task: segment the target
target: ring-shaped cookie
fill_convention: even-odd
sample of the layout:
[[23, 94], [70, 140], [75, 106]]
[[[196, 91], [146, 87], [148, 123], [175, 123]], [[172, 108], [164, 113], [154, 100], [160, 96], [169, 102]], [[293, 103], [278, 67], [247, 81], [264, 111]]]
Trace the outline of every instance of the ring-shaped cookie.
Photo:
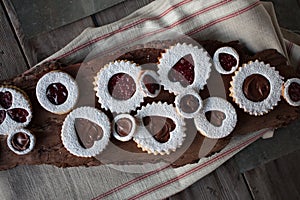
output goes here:
[[[229, 135], [234, 129], [236, 125], [237, 121], [237, 115], [235, 110], [233, 106], [227, 101], [219, 97], [212, 97], [205, 99], [203, 102], [203, 106], [201, 110], [194, 120], [196, 128], [200, 131], [201, 134], [209, 138], [216, 139], [224, 138], [225, 137]], [[225, 114], [225, 118], [222, 123], [221, 126], [218, 127], [214, 125], [208, 121], [205, 115], [205, 113], [211, 111], [219, 111]]]
[[[79, 89], [77, 84], [75, 80], [68, 74], [64, 72], [60, 71], [53, 71], [44, 75], [38, 82], [36, 88], [36, 95], [39, 102], [42, 107], [46, 110], [52, 113], [57, 114], [64, 114], [70, 112], [75, 106], [77, 102], [79, 95]], [[47, 91], [48, 87], [52, 84], [61, 84], [64, 86], [68, 93], [67, 94], [66, 100], [61, 104], [57, 105], [53, 104], [48, 98], [47, 95]]]
[[153, 98], [157, 97], [161, 90], [160, 78], [159, 77], [157, 73], [151, 70], [144, 70], [141, 75], [139, 79], [139, 82], [141, 89], [146, 97], [150, 97]]
[[[4, 135], [9, 134], [9, 132], [14, 130], [15, 129], [26, 127], [30, 122], [32, 118], [32, 110], [30, 101], [28, 97], [25, 93], [25, 92], [20, 89], [13, 86], [0, 86], [0, 92], [1, 96], [0, 102], [1, 100], [0, 107], [0, 117], [1, 115], [0, 124], [0, 135]], [[9, 98], [8, 100], [4, 98]]]
[[[276, 70], [268, 64], [265, 64], [257, 60], [254, 62], [250, 62], [247, 64], [245, 64], [236, 71], [231, 82], [230, 95], [233, 99], [239, 106], [239, 107], [243, 109], [251, 115], [264, 115], [274, 108], [273, 107], [277, 105], [280, 100], [282, 84], [283, 84], [282, 78]], [[268, 80], [270, 84], [270, 88], [269, 95], [264, 100], [257, 102], [252, 101], [247, 98], [244, 93], [243, 89], [243, 85], [246, 78], [250, 76], [256, 74], [261, 75]]]
[[[139, 87], [138, 79], [141, 73], [141, 68], [134, 63], [127, 61], [118, 61], [112, 62], [107, 65], [102, 69], [100, 70], [95, 79], [95, 86], [96, 96], [98, 97], [98, 101], [101, 105], [101, 107], [112, 112], [121, 113], [126, 113], [136, 109], [143, 101], [144, 96], [142, 92]], [[110, 94], [109, 89], [109, 84], [108, 86], [110, 80], [113, 76], [122, 73], [129, 75], [133, 80], [135, 84], [135, 91], [133, 95], [129, 99], [125, 100], [120, 100], [115, 98]]]
[[[164, 103], [158, 102], [160, 103], [155, 103], [149, 104], [138, 111], [136, 115], [136, 119], [138, 120], [138, 124], [136, 132], [133, 137], [133, 139], [137, 144], [137, 146], [143, 150], [148, 152], [149, 154], [151, 153], [155, 155], [159, 154], [163, 155], [172, 153], [170, 151], [176, 151], [177, 148], [181, 146], [186, 136], [185, 131], [185, 124], [184, 120], [177, 112], [175, 108], [171, 105]], [[168, 118], [173, 121], [175, 125], [175, 129], [170, 132], [170, 137], [167, 142], [161, 143], [155, 140], [151, 134], [144, 125], [143, 120], [144, 117], [150, 117], [152, 116], [156, 116]]]
[[[81, 107], [76, 109], [69, 113], [64, 122], [62, 127], [61, 136], [62, 142], [64, 146], [70, 153], [79, 157], [90, 157], [95, 156], [102, 152], [108, 144], [110, 136], [111, 130], [111, 126], [108, 117], [104, 113], [99, 110], [95, 108], [89, 107]], [[103, 129], [103, 135], [101, 139], [102, 140], [94, 141], [94, 145], [90, 148], [86, 149], [80, 144], [79, 139], [76, 133], [75, 124], [75, 119], [80, 118], [88, 120], [96, 124]]]
[[[220, 74], [232, 74], [238, 68], [239, 64], [239, 55], [236, 50], [231, 47], [222, 47], [218, 49], [216, 49], [218, 50], [214, 53], [213, 60], [215, 68]], [[224, 69], [222, 65], [221, 66], [220, 58], [220, 54], [222, 54], [222, 53], [231, 55], [232, 56], [233, 56], [236, 61], [236, 62], [235, 66], [232, 66], [231, 70], [228, 71]]]
[[[129, 114], [119, 114], [114, 118], [113, 123], [112, 130], [113, 128], [113, 136], [118, 140], [123, 142], [131, 140], [136, 130], [136, 121], [134, 117]], [[117, 129], [118, 123], [119, 120], [123, 120], [121, 119], [125, 120], [123, 130], [126, 133], [122, 133], [125, 135], [121, 135], [118, 131]], [[129, 129], [131, 130], [126, 130]], [[129, 123], [131, 124], [128, 124]]]
[[198, 113], [202, 107], [202, 100], [200, 96], [196, 91], [192, 90], [187, 90], [189, 91], [183, 91], [185, 92], [179, 94], [175, 99], [175, 105], [177, 110], [179, 114], [185, 118], [194, 118]]
[[[207, 82], [206, 82], [210, 75], [212, 63], [211, 59], [208, 53], [202, 48], [196, 46], [184, 44], [177, 44], [166, 50], [166, 52], [162, 54], [161, 58], [159, 60], [158, 68], [159, 68], [158, 72], [161, 80], [161, 84], [163, 85], [165, 89], [170, 91], [177, 95], [178, 94], [187, 89], [193, 89], [198, 90], [203, 89]], [[192, 83], [186, 87], [182, 86], [180, 82], [174, 82], [169, 79], [169, 73], [172, 69], [175, 64], [182, 58], [187, 55], [191, 55], [193, 59], [194, 65], [194, 78]]]
[[[15, 129], [13, 132], [9, 133], [8, 137], [7, 138], [7, 144], [11, 151], [12, 151], [18, 155], [23, 155], [27, 154], [32, 151], [35, 145], [35, 139], [34, 135], [32, 135], [30, 131], [25, 129]], [[16, 149], [21, 147], [15, 147], [19, 145], [26, 145], [25, 148], [27, 149]], [[28, 144], [16, 144], [14, 143], [25, 142], [23, 141], [26, 140], [28, 141], [25, 141]], [[19, 134], [21, 134], [20, 139], [16, 138]], [[26, 138], [24, 139], [24, 134]], [[22, 135], [23, 133], [23, 137]], [[22, 141], [19, 141], [20, 140]]]
[[[300, 79], [298, 78], [290, 78], [292, 79], [288, 79], [284, 84], [284, 86], [283, 95], [285, 99], [288, 103], [289, 105], [296, 106], [300, 106], [300, 100], [297, 101], [297, 100], [294, 101], [290, 95], [290, 94], [289, 90], [292, 83], [296, 84], [299, 89], [300, 83]], [[299, 96], [300, 94], [297, 94], [299, 99]], [[298, 91], [300, 90], [298, 89], [297, 89]]]

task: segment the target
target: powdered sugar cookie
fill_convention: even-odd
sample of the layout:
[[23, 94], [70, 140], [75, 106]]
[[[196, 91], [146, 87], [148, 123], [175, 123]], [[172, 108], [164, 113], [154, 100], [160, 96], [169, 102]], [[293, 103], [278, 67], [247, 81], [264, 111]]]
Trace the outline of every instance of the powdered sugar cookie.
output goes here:
[[239, 64], [239, 56], [235, 49], [234, 49], [231, 47], [221, 47], [223, 48], [219, 48], [214, 54], [213, 59], [214, 65], [217, 71], [221, 74], [230, 74], [234, 72], [238, 68]]
[[227, 101], [221, 98], [217, 97], [211, 97], [206, 99], [205, 99], [203, 103], [203, 107], [199, 113], [195, 118], [194, 121], [197, 128], [201, 133], [203, 135], [209, 138], [216, 139], [224, 138], [230, 134], [234, 129], [236, 125], [237, 121], [237, 115], [235, 110], [233, 106]]
[[181, 115], [185, 118], [194, 118], [198, 113], [202, 107], [202, 100], [198, 93], [193, 90], [188, 90], [176, 96], [175, 101], [175, 105], [178, 112]]
[[134, 117], [128, 114], [120, 114], [116, 116], [113, 121], [113, 135], [117, 140], [125, 142], [131, 140], [136, 130], [136, 121]]
[[185, 131], [185, 123], [183, 118], [178, 114], [173, 106], [166, 103], [163, 104], [159, 102], [160, 103], [155, 103], [149, 104], [137, 112], [136, 117], [138, 124], [136, 132], [133, 137], [133, 139], [142, 150], [156, 155], [159, 154], [163, 155], [166, 154], [170, 154], [171, 151], [174, 151], [181, 146], [186, 136]]
[[239, 106], [239, 107], [244, 109], [244, 111], [252, 115], [262, 115], [269, 112], [273, 107], [277, 105], [280, 100], [282, 84], [283, 84], [282, 78], [276, 70], [268, 64], [265, 64], [257, 60], [254, 62], [250, 62], [247, 64], [245, 64], [236, 71], [231, 82], [230, 95], [233, 99]]
[[193, 89], [198, 90], [203, 89], [204, 85], [206, 85], [206, 82], [209, 77], [211, 69], [211, 59], [208, 54], [203, 48], [199, 48], [195, 46], [189, 45], [185, 44], [178, 44], [166, 50], [166, 51], [159, 60], [158, 68], [159, 68], [158, 72], [161, 80], [161, 84], [163, 85], [165, 89], [176, 94], [180, 93], [186, 89]]
[[129, 112], [133, 110], [138, 107], [143, 100], [144, 95], [143, 94], [139, 87], [138, 79], [141, 73], [141, 68], [134, 63], [127, 61], [116, 61], [110, 63], [100, 70], [95, 79], [95, 87], [96, 95], [100, 104], [103, 108], [112, 112], [120, 113], [124, 113]]
[[64, 72], [60, 71], [53, 71], [44, 75], [38, 82], [36, 88], [36, 95], [39, 102], [42, 107], [48, 111], [52, 113], [59, 114], [64, 114], [70, 112], [75, 106], [78, 100], [79, 92], [78, 86], [75, 80], [68, 74]]
[[25, 129], [17, 129], [12, 132], [10, 132], [7, 138], [7, 144], [10, 149], [11, 150], [15, 153], [19, 155], [23, 155], [27, 154], [31, 151], [32, 151], [35, 145], [35, 139], [34, 135], [32, 135], [30, 131]]
[[81, 107], [72, 111], [66, 118], [63, 124], [61, 134], [62, 142], [65, 148], [72, 154], [81, 157], [90, 157], [95, 156], [102, 152], [108, 144], [110, 136], [111, 130], [111, 126], [108, 117], [103, 113], [95, 108], [89, 107]]
[[300, 106], [300, 79], [298, 78], [291, 78], [293, 79], [289, 79], [284, 83], [283, 96], [288, 103], [293, 106]]
[[30, 122], [32, 117], [32, 113], [31, 104], [28, 97], [27, 96], [23, 91], [18, 88], [11, 86], [0, 86], [0, 135], [8, 134], [10, 131], [27, 126]]

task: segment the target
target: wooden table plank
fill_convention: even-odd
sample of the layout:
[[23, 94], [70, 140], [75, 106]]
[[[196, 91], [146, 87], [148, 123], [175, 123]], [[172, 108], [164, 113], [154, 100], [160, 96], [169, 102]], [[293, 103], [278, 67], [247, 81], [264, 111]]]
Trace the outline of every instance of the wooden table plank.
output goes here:
[[27, 65], [25, 60], [20, 49], [17, 41], [15, 37], [12, 29], [6, 16], [5, 10], [3, 8], [1, 4], [0, 5], [0, 80], [13, 77], [23, 72], [27, 69]]
[[274, 200], [278, 199], [279, 200], [283, 199], [292, 200], [300, 199], [300, 175], [299, 171], [300, 167], [300, 150], [276, 160], [264, 165], [262, 165], [254, 169], [244, 173], [245, 178], [249, 186], [254, 199]]
[[185, 190], [169, 198], [169, 200], [194, 199], [203, 199], [207, 200], [218, 199], [226, 200], [226, 199], [230, 200], [234, 200], [234, 199], [238, 200], [242, 199], [243, 200], [252, 199], [251, 195], [248, 189], [246, 184], [243, 179], [242, 174], [240, 174], [234, 160], [229, 160], [215, 171], [208, 175], [191, 186]]
[[3, 0], [3, 2], [10, 18], [18, 39], [20, 43], [26, 57], [27, 61], [31, 67], [38, 63], [40, 61], [49, 56], [55, 52], [63, 47], [82, 32], [85, 28], [90, 27], [95, 27], [92, 18], [90, 17], [85, 18], [68, 25], [61, 27], [49, 32], [37, 36], [29, 39], [25, 36], [19, 20], [13, 5], [10, 0]]
[[127, 0], [106, 10], [104, 10], [96, 14], [95, 13], [95, 18], [98, 24], [98, 26], [100, 26], [108, 24], [114, 22], [127, 16], [138, 9], [148, 4], [155, 0]]

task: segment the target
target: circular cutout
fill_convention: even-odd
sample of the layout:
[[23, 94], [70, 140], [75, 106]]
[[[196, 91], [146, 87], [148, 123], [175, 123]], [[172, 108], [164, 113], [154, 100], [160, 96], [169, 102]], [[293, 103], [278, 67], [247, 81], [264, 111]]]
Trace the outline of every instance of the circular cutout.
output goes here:
[[42, 107], [46, 110], [52, 113], [59, 114], [64, 114], [70, 112], [75, 106], [77, 102], [79, 95], [79, 91], [78, 86], [75, 80], [68, 74], [64, 72], [60, 71], [53, 71], [44, 75], [38, 82], [36, 88], [36, 95], [39, 102]]
[[184, 92], [175, 97], [175, 104], [176, 108], [180, 115], [181, 115], [186, 118], [194, 118], [200, 110], [202, 107], [202, 100], [199, 94], [196, 92], [192, 90], [186, 92]]
[[298, 78], [291, 78], [293, 79], [288, 79], [284, 84], [284, 88], [283, 95], [285, 99], [290, 105], [295, 106], [300, 106], [300, 79]]
[[35, 145], [35, 137], [31, 134], [29, 130], [23, 129], [17, 129], [10, 133], [7, 139], [7, 144], [10, 149], [15, 153], [18, 155], [23, 155], [27, 154], [31, 151], [32, 151]]

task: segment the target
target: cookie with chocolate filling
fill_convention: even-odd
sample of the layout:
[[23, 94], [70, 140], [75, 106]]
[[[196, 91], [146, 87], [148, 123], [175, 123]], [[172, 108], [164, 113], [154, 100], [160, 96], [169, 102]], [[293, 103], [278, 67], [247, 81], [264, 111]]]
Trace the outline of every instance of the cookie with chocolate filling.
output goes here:
[[283, 91], [283, 96], [288, 103], [293, 106], [300, 106], [300, 79], [298, 78], [290, 78], [292, 79], [288, 79], [284, 84]]
[[30, 131], [25, 129], [17, 129], [12, 132], [11, 132], [7, 138], [7, 144], [10, 150], [12, 150], [15, 154], [19, 155], [23, 155], [27, 154], [32, 151], [35, 145], [35, 139], [34, 135], [32, 135]]

